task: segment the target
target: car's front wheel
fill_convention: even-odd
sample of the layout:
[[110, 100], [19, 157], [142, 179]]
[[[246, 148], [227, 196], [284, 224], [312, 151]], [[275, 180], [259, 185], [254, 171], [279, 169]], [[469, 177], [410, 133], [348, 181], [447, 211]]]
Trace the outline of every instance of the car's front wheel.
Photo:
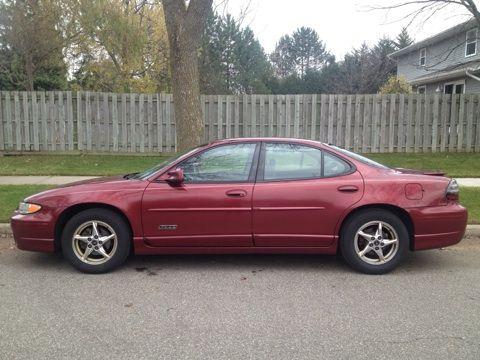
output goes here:
[[408, 249], [409, 235], [406, 227], [400, 218], [390, 211], [381, 209], [370, 209], [359, 212], [348, 219], [342, 230], [340, 242], [341, 252], [344, 258], [349, 265], [358, 271], [369, 274], [384, 274], [394, 269], [401, 261]]
[[102, 273], [110, 271], [121, 265], [125, 261], [129, 254], [130, 250], [130, 231], [128, 226], [122, 217], [116, 213], [106, 209], [97, 208], [82, 211], [71, 218], [64, 227], [62, 235], [62, 251], [65, 257], [74, 267], [83, 272], [90, 273]]

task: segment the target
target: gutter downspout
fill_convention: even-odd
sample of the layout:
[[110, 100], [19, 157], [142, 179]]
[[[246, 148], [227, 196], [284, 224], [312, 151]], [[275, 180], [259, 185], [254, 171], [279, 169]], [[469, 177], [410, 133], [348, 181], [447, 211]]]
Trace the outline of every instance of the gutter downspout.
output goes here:
[[474, 79], [475, 80], [480, 82], [480, 77], [478, 77], [470, 73], [469, 70], [466, 70], [465, 74], [470, 77]]

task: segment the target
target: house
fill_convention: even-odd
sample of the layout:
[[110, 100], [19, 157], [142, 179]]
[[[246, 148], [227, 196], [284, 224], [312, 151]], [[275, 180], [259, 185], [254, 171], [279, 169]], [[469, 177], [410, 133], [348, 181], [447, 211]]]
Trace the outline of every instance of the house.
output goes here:
[[405, 77], [417, 93], [444, 93], [449, 94], [456, 93], [480, 93], [480, 51], [478, 38], [479, 34], [478, 23], [472, 19], [426, 39], [412, 44], [391, 54], [391, 58], [397, 60], [397, 74]]

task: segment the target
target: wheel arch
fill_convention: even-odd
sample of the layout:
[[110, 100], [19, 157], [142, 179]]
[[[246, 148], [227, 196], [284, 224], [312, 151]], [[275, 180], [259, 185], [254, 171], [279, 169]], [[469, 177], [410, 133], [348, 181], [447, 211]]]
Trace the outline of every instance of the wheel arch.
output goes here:
[[123, 211], [113, 205], [102, 203], [89, 202], [87, 203], [81, 203], [73, 205], [63, 210], [59, 216], [55, 224], [54, 235], [54, 242], [55, 250], [58, 251], [61, 249], [61, 237], [63, 229], [69, 219], [84, 210], [99, 208], [109, 210], [117, 214], [123, 218], [127, 225], [130, 231], [130, 235], [133, 246], [133, 229], [130, 221]]
[[[391, 212], [398, 216], [405, 225], [409, 234], [409, 249], [413, 251], [414, 247], [414, 224], [412, 219], [409, 213], [404, 209], [398, 206], [390, 204], [378, 203], [373, 204], [366, 204], [350, 210], [346, 216], [343, 219], [339, 227], [338, 234], [340, 240], [342, 231], [347, 221], [358, 213], [364, 211], [372, 209], [386, 210]], [[340, 249], [340, 246], [337, 247]]]

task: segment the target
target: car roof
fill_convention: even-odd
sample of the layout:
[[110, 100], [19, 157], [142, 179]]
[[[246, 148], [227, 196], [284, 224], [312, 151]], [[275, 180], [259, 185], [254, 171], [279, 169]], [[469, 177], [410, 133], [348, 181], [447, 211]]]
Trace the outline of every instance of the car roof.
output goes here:
[[272, 142], [282, 142], [291, 143], [308, 144], [317, 146], [321, 146], [326, 145], [321, 142], [312, 140], [295, 138], [271, 137], [243, 137], [241, 138], [232, 138], [217, 140], [209, 143], [209, 145], [223, 144], [226, 143], [246, 142], [250, 142], [254, 141], [259, 142], [259, 141]]

